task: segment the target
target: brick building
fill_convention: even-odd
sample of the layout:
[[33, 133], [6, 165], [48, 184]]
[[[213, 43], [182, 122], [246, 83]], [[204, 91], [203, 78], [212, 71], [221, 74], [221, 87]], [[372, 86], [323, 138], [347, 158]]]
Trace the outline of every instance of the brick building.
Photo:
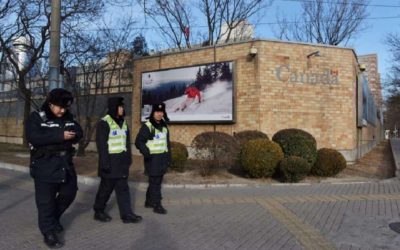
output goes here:
[[[178, 52], [164, 53], [134, 60], [134, 77], [132, 103], [132, 135], [136, 134], [140, 126], [141, 106], [141, 73], [144, 72], [206, 64], [217, 62], [232, 61], [234, 65], [234, 124], [170, 124], [171, 139], [189, 146], [196, 135], [205, 131], [219, 131], [231, 134], [244, 130], [259, 130], [265, 133], [271, 138], [278, 131], [285, 128], [299, 128], [311, 133], [316, 139], [318, 148], [327, 147], [336, 149], [343, 153], [350, 163], [367, 152], [382, 139], [382, 124], [379, 116], [381, 99], [379, 78], [376, 56], [363, 57], [363, 62], [368, 61], [368, 69], [365, 74], [353, 49], [322, 45], [262, 40], [256, 40], [248, 42], [221, 45]], [[372, 95], [374, 100], [368, 100]]]
[[[266, 40], [253, 40], [253, 41], [224, 44], [176, 52], [162, 53], [135, 59], [129, 77], [121, 73], [122, 82], [117, 82], [125, 88], [117, 88], [124, 96], [133, 95], [126, 99], [126, 103], [132, 105], [127, 109], [134, 138], [141, 124], [141, 76], [143, 72], [177, 68], [221, 62], [233, 62], [233, 109], [234, 123], [208, 123], [170, 124], [171, 140], [180, 142], [189, 146], [196, 135], [206, 131], [219, 131], [231, 134], [245, 130], [258, 130], [264, 132], [271, 138], [277, 131], [287, 128], [298, 128], [307, 131], [316, 138], [318, 148], [327, 147], [339, 150], [349, 162], [353, 162], [374, 147], [383, 137], [381, 110], [381, 90], [376, 55], [357, 57], [353, 49], [322, 45]], [[20, 103], [10, 99], [8, 93], [2, 92], [0, 96], [0, 141], [20, 143], [22, 132], [22, 112]], [[105, 82], [97, 84], [107, 87], [107, 91], [101, 91], [101, 101], [98, 105], [99, 109], [95, 116], [101, 116], [100, 109], [105, 105], [106, 97], [115, 91], [108, 91], [109, 86]], [[127, 84], [133, 87], [126, 90]], [[93, 144], [88, 149], [94, 149]]]

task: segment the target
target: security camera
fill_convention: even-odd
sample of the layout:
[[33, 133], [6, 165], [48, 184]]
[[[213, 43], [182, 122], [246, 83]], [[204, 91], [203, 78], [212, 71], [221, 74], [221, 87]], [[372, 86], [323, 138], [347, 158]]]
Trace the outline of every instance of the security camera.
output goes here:
[[253, 57], [257, 55], [257, 51], [258, 52], [256, 47], [254, 46], [252, 46], [249, 51], [249, 55]]

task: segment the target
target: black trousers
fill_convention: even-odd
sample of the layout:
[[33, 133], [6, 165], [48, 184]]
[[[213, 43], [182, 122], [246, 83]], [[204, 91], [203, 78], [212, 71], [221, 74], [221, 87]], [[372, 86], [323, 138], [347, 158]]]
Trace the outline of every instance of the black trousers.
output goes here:
[[115, 190], [118, 206], [121, 219], [122, 218], [128, 215], [133, 213], [131, 207], [131, 200], [129, 188], [127, 178], [119, 178], [115, 179], [101, 178], [99, 188], [96, 195], [95, 202], [93, 209], [96, 211], [104, 211], [107, 203], [114, 189]]
[[39, 180], [34, 179], [35, 189], [35, 196], [36, 204], [38, 212], [38, 222], [40, 231], [44, 234], [50, 232], [56, 227], [59, 222], [61, 216], [74, 200], [78, 189], [77, 184], [77, 178], [75, 173], [67, 173], [67, 179], [65, 183], [51, 183], [43, 182]]
[[162, 199], [161, 190], [161, 186], [163, 179], [163, 175], [159, 176], [148, 176], [148, 186], [146, 194], [146, 202], [153, 204], [160, 204]]

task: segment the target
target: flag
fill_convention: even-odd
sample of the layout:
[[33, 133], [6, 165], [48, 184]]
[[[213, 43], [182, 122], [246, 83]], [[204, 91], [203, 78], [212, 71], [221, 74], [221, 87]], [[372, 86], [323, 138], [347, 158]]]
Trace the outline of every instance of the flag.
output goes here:
[[184, 29], [184, 33], [186, 40], [189, 40], [190, 30], [190, 29], [187, 25]]

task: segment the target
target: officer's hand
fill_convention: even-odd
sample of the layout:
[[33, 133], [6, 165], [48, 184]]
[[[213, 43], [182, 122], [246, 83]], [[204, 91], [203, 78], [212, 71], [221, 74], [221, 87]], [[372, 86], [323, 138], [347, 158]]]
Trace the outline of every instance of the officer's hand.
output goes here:
[[72, 131], [64, 131], [64, 140], [71, 140], [75, 138], [76, 133]]

